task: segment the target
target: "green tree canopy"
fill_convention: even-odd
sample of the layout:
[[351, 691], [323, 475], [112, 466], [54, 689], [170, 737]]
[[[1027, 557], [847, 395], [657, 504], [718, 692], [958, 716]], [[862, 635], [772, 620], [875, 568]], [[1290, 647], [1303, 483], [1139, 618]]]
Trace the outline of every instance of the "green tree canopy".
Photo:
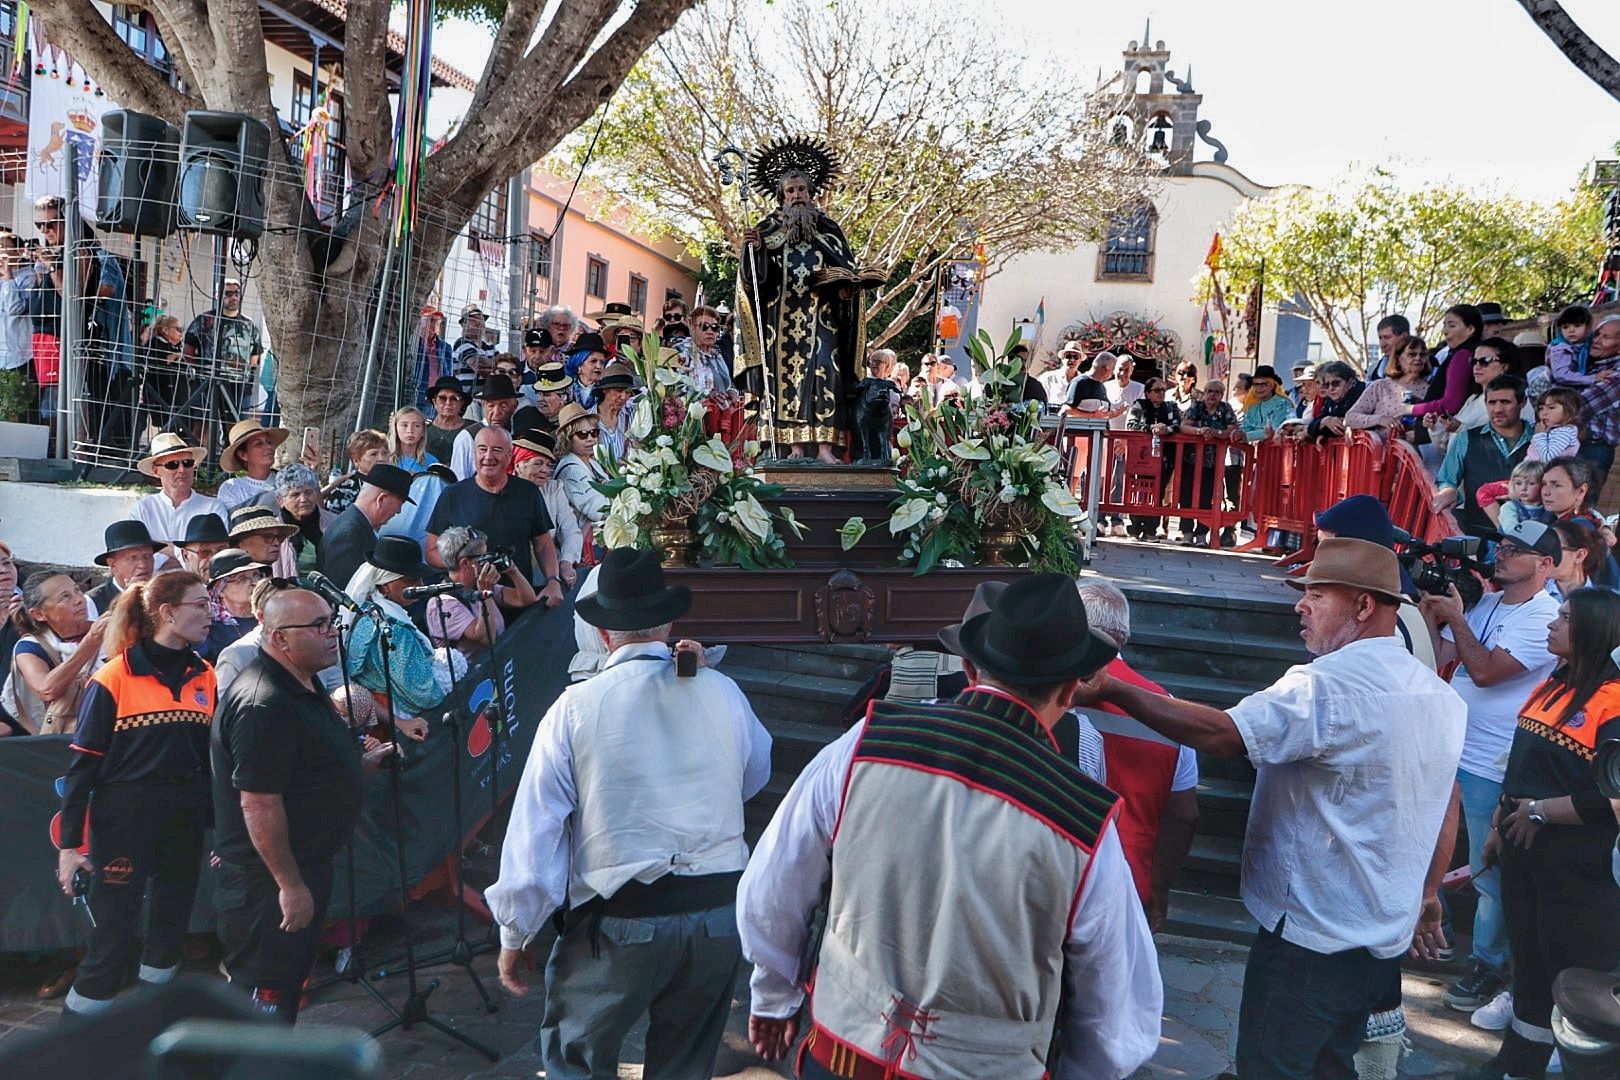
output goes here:
[[1421, 336], [1437, 326], [1445, 310], [1454, 304], [1496, 301], [1509, 319], [1524, 318], [1589, 298], [1602, 252], [1601, 201], [1596, 191], [1583, 186], [1557, 202], [1539, 203], [1451, 186], [1404, 189], [1389, 174], [1379, 173], [1334, 189], [1291, 188], [1241, 207], [1226, 238], [1226, 266], [1234, 296], [1248, 292], [1263, 266], [1267, 296], [1295, 299], [1304, 307], [1338, 357], [1361, 366], [1379, 319], [1390, 313], [1405, 314]]
[[[674, 221], [704, 244], [721, 243], [734, 251], [746, 227], [737, 187], [723, 185], [713, 157], [728, 143], [749, 150], [783, 136], [803, 134], [822, 138], [843, 160], [841, 183], [820, 201], [846, 232], [861, 261], [892, 272], [886, 288], [867, 294], [869, 340], [884, 343], [933, 305], [933, 283], [943, 262], [970, 254], [976, 241], [986, 245], [991, 273], [1025, 251], [1067, 248], [1098, 235], [1113, 214], [1141, 198], [1155, 168], [1135, 151], [1108, 145], [1102, 130], [1109, 104], [1089, 100], [1082, 75], [1027, 59], [1024, 47], [962, 9], [905, 0], [876, 9], [821, 0], [713, 0], [687, 14], [625, 82], [610, 108], [595, 152], [606, 185], [665, 222]], [[749, 211], [756, 219], [775, 204], [755, 195]]]

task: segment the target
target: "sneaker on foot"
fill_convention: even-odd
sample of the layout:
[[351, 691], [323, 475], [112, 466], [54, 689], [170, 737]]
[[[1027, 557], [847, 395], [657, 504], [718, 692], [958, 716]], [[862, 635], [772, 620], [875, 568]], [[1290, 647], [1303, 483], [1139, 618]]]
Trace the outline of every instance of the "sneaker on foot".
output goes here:
[[1506, 986], [1500, 974], [1475, 960], [1469, 973], [1450, 988], [1443, 997], [1444, 1004], [1451, 1009], [1471, 1012], [1490, 1003]]
[[1489, 1031], [1501, 1031], [1509, 1028], [1513, 1015], [1513, 996], [1510, 990], [1498, 994], [1486, 1005], [1474, 1010], [1470, 1017], [1471, 1025]]

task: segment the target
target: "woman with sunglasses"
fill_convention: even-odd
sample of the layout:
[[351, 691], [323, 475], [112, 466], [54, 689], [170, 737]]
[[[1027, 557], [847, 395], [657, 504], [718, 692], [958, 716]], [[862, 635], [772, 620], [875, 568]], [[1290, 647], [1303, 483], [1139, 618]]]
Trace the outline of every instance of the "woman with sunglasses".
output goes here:
[[210, 631], [200, 651], [204, 659], [214, 664], [224, 649], [243, 637], [257, 626], [257, 616], [252, 604], [255, 587], [271, 569], [269, 565], [256, 560], [248, 551], [238, 548], [227, 548], [213, 557], [209, 565], [209, 592], [213, 614]]
[[[1431, 413], [1423, 419], [1432, 444], [1443, 454], [1455, 432], [1486, 426], [1489, 420], [1485, 405], [1485, 389], [1493, 379], [1503, 374], [1523, 375], [1519, 350], [1505, 339], [1494, 337], [1483, 340], [1475, 346], [1470, 362], [1472, 376], [1465, 401], [1455, 414], [1448, 416]], [[1527, 399], [1523, 412], [1524, 420], [1533, 425], [1536, 419], [1533, 405]]]
[[1614, 808], [1598, 789], [1594, 768], [1596, 749], [1606, 739], [1620, 738], [1620, 672], [1613, 655], [1620, 646], [1620, 594], [1588, 587], [1569, 594], [1547, 631], [1547, 647], [1559, 664], [1523, 705], [1509, 752], [1501, 799], [1484, 850], [1485, 861], [1499, 860], [1500, 885], [1513, 963], [1513, 1019], [1497, 1056], [1489, 1063], [1495, 1075], [1542, 1076], [1554, 1047], [1551, 1021], [1553, 980], [1567, 967], [1609, 970], [1620, 964], [1620, 887], [1613, 878], [1611, 859], [1617, 832]]
[[[217, 693], [213, 670], [194, 650], [209, 634], [212, 607], [205, 583], [194, 574], [178, 570], [127, 587], [114, 602], [104, 643], [111, 659], [96, 672], [86, 689], [67, 773], [60, 817], [58, 881], [66, 896], [76, 895], [75, 875], [88, 874], [89, 905], [96, 918], [89, 948], [65, 1002], [66, 1013], [91, 1016], [109, 1009], [138, 960], [141, 983], [164, 984], [177, 974], [203, 853], [204, 832], [211, 821], [209, 735]], [[88, 856], [82, 848], [88, 831]]]
[[575, 403], [569, 403], [558, 414], [558, 441], [565, 452], [557, 459], [552, 478], [560, 484], [577, 519], [584, 538], [584, 550], [580, 565], [594, 565], [593, 541], [594, 525], [605, 517], [609, 506], [609, 500], [591, 485], [606, 479], [606, 474], [597, 462], [596, 452], [600, 442], [599, 418]]
[[[1127, 430], [1152, 432], [1156, 436], [1167, 436], [1179, 433], [1183, 418], [1179, 407], [1166, 399], [1169, 387], [1165, 378], [1154, 376], [1147, 381], [1142, 396], [1133, 404], [1127, 422]], [[1152, 541], [1163, 538], [1157, 532], [1160, 519], [1156, 516], [1132, 515], [1129, 535], [1141, 541]], [[1173, 453], [1161, 445], [1159, 455], [1162, 459], [1158, 502], [1162, 503], [1173, 472]]]
[[[195, 490], [196, 469], [207, 455], [206, 449], [189, 443], [183, 436], [170, 432], [161, 432], [152, 439], [151, 454], [137, 462], [137, 471], [158, 481], [161, 490], [142, 497], [131, 510], [130, 516], [143, 522], [153, 539], [170, 544], [184, 539], [191, 519], [206, 513], [214, 513], [228, 526], [228, 516], [219, 500]], [[170, 557], [178, 559], [178, 552], [171, 547], [165, 551]], [[163, 569], [166, 560], [159, 559], [158, 568]]]

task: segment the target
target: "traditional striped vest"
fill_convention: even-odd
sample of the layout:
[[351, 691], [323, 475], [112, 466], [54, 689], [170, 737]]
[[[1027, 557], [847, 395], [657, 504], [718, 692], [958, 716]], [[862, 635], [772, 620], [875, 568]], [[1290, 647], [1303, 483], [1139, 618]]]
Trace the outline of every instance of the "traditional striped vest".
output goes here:
[[930, 706], [874, 702], [852, 762], [832, 847], [832, 893], [812, 999], [817, 1028], [864, 1056], [889, 1064], [902, 1077], [1015, 1080], [1042, 1076], [1059, 1007], [1065, 944], [1094, 846], [1119, 800], [1060, 756], [1050, 735], [1024, 705], [998, 693], [973, 688], [951, 701]]

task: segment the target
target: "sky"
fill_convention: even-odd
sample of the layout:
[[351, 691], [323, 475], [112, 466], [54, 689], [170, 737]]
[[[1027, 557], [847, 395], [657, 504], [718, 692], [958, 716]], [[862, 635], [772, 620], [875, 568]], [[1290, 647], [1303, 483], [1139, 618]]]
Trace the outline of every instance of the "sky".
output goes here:
[[[1191, 63], [1194, 88], [1205, 96], [1200, 113], [1230, 152], [1229, 163], [1261, 184], [1330, 185], [1350, 170], [1383, 166], [1409, 185], [1448, 181], [1529, 198], [1555, 198], [1568, 190], [1594, 157], [1609, 157], [1620, 134], [1620, 106], [1566, 60], [1514, 0], [1358, 0], [1353, 4], [1305, 0], [1165, 0], [1128, 4], [1078, 0], [958, 0], [958, 9], [979, 9], [1026, 46], [1031, 68], [1063, 64], [1088, 81], [1119, 68], [1125, 44], [1142, 36], [1144, 19], [1170, 52], [1172, 69], [1182, 76]], [[1620, 55], [1620, 1], [1564, 0], [1565, 10], [1612, 55]], [[477, 26], [452, 23], [436, 32], [435, 51], [477, 76], [490, 34]], [[844, 0], [843, 10], [868, 16], [882, 9], [882, 0]], [[453, 94], [433, 111], [442, 118], [456, 106]], [[1200, 159], [1213, 152], [1200, 143]]]

